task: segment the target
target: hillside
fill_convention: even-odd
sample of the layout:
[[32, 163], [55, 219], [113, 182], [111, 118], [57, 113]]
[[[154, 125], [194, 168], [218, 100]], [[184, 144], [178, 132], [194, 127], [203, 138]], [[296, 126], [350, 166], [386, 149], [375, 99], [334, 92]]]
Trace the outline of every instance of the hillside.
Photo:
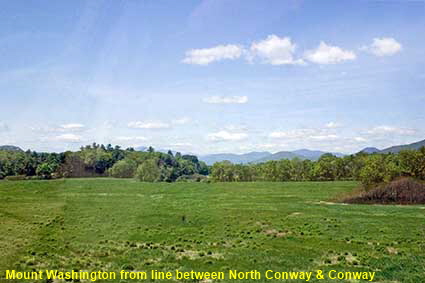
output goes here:
[[300, 155], [293, 152], [285, 151], [281, 151], [259, 159], [255, 160], [254, 163], [258, 163], [265, 162], [273, 160], [290, 159], [298, 158], [303, 159], [308, 159], [304, 156]]
[[[232, 162], [236, 164], [240, 163], [244, 164], [249, 163], [257, 163], [266, 162], [270, 160], [292, 159], [297, 158], [304, 159], [308, 159], [313, 161], [317, 160], [324, 154], [329, 153], [324, 151], [304, 149], [299, 150], [291, 151], [281, 151], [273, 154], [269, 152], [251, 152], [244, 154], [236, 154], [228, 153], [218, 154], [214, 154], [202, 156], [201, 155], [199, 159], [205, 162], [209, 165], [222, 161], [227, 160]], [[331, 153], [338, 157], [344, 156], [343, 154], [339, 153]]]
[[361, 153], [365, 153], [370, 154], [374, 153], [378, 153], [381, 151], [378, 148], [374, 147], [367, 147], [358, 152]]
[[380, 153], [397, 153], [402, 150], [412, 149], [417, 150], [421, 148], [421, 147], [425, 147], [425, 140], [424, 140], [413, 143], [404, 145], [400, 145], [394, 146], [381, 150]]
[[273, 155], [269, 152], [248, 152], [250, 153], [242, 154], [235, 154], [229, 153], [217, 154], [213, 154], [202, 156], [200, 156], [200, 160], [204, 161], [206, 164], [211, 165], [215, 163], [216, 162], [218, 162], [226, 160], [230, 161], [233, 163], [249, 163], [259, 159], [260, 159]]
[[24, 151], [19, 147], [11, 145], [2, 145], [1, 147], [0, 145], [0, 150], [9, 151]]
[[344, 156], [344, 154], [336, 152], [326, 152], [318, 150], [300, 149], [301, 150], [296, 150], [291, 152], [304, 157], [307, 159], [312, 160], [318, 160], [321, 156], [325, 154], [330, 153], [338, 157], [340, 157]]

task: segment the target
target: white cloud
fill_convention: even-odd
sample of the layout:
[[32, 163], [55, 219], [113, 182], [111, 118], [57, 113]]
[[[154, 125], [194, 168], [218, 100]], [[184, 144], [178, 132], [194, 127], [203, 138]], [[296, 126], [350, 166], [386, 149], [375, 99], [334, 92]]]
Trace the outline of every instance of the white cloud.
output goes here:
[[63, 134], [54, 137], [53, 140], [61, 142], [67, 142], [72, 143], [81, 142], [82, 138], [81, 136], [73, 134]]
[[341, 49], [340, 47], [328, 45], [322, 41], [316, 49], [306, 51], [304, 55], [305, 59], [314, 63], [321, 64], [334, 64], [349, 60], [357, 59], [355, 53], [351, 51]]
[[183, 125], [188, 123], [192, 120], [190, 118], [186, 117], [181, 117], [183, 118], [179, 118], [172, 121], [172, 124], [179, 125]]
[[383, 37], [385, 38], [375, 38], [373, 39], [373, 43], [369, 46], [365, 46], [361, 48], [361, 50], [365, 50], [377, 56], [390, 56], [394, 55], [402, 50], [402, 45], [393, 38], [387, 38]]
[[121, 136], [114, 138], [118, 141], [126, 142], [143, 141], [147, 141], [148, 139], [148, 138], [141, 136], [132, 137], [126, 136]]
[[60, 126], [61, 129], [65, 130], [78, 131], [83, 129], [84, 127], [85, 129], [85, 125], [77, 123], [68, 123], [70, 124], [65, 124]]
[[328, 123], [324, 126], [329, 129], [333, 129], [338, 128], [342, 126], [343, 125], [337, 122], [332, 122], [332, 121]]
[[248, 97], [246, 96], [210, 96], [212, 97], [208, 97], [203, 100], [204, 102], [212, 104], [244, 104], [248, 102]]
[[264, 63], [275, 65], [293, 65], [302, 64], [305, 62], [301, 59], [294, 59], [294, 53], [296, 48], [296, 44], [292, 43], [290, 37], [279, 37], [275, 35], [269, 35], [266, 39], [256, 42], [251, 43], [250, 52], [247, 59], [252, 60], [257, 57], [263, 60]]
[[339, 138], [337, 135], [328, 133], [325, 131], [318, 129], [294, 129], [296, 130], [284, 131], [276, 131], [269, 134], [269, 137], [275, 139], [300, 140], [322, 141], [331, 140], [335, 140]]
[[192, 49], [186, 52], [185, 57], [182, 62], [188, 64], [207, 65], [211, 63], [217, 61], [226, 60], [232, 60], [240, 58], [243, 52], [243, 47], [237, 45], [230, 44], [226, 45], [219, 45], [211, 48], [197, 49]]
[[3, 122], [0, 121], [0, 132], [4, 132], [9, 131], [9, 128], [7, 124]]
[[228, 131], [235, 132], [245, 132], [249, 130], [247, 126], [245, 125], [226, 125], [228, 126], [224, 126], [224, 129]]
[[218, 131], [220, 132], [212, 133], [208, 134], [208, 139], [212, 141], [238, 141], [246, 139], [249, 136], [245, 133], [233, 133], [226, 131]]
[[192, 147], [193, 145], [192, 143], [182, 142], [175, 142], [177, 143], [173, 143], [169, 144], [170, 147], [174, 147], [183, 148]]
[[417, 130], [413, 129], [405, 128], [401, 128], [392, 126], [382, 125], [383, 126], [378, 126], [371, 129], [366, 132], [367, 134], [372, 135], [378, 136], [383, 135], [395, 135], [393, 134], [402, 135], [413, 135], [417, 133]]
[[368, 140], [362, 137], [356, 137], [353, 139], [357, 142], [365, 142]]
[[313, 140], [324, 141], [335, 140], [339, 138], [337, 135], [333, 134], [329, 134], [325, 135], [314, 135], [307, 137]]
[[141, 129], [165, 129], [170, 128], [170, 125], [168, 123], [157, 121], [144, 122], [142, 121], [133, 121], [128, 123], [128, 127], [130, 128]]
[[314, 134], [315, 134], [316, 131], [315, 130], [307, 129], [295, 129], [297, 130], [283, 131], [276, 131], [269, 134], [269, 137], [279, 139], [283, 138], [292, 139], [305, 138]]

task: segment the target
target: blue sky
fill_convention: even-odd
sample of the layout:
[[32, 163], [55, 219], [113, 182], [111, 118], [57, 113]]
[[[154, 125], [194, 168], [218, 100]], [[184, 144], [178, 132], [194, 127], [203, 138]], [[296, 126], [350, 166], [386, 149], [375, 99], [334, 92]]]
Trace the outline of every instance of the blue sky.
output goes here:
[[94, 142], [118, 144], [125, 146], [150, 145], [201, 154], [222, 152], [275, 151], [309, 148], [350, 153], [367, 146], [383, 147], [425, 139], [425, 1], [264, 1], [238, 0], [170, 1], [41, 1], [15, 0], [2, 2], [0, 36], [0, 144], [11, 144], [40, 151], [61, 151]]

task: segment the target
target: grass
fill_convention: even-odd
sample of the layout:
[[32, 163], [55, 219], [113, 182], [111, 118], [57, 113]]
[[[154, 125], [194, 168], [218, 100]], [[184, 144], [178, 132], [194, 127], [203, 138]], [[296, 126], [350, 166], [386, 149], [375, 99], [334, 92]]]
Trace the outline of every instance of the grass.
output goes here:
[[[376, 271], [375, 282], [425, 282], [425, 206], [367, 205], [345, 205], [328, 201], [357, 187], [356, 182], [215, 183], [142, 183], [132, 180], [99, 178], [95, 179], [72, 179], [48, 181], [0, 181], [0, 270], [2, 279], [7, 268], [22, 271], [51, 269], [96, 271], [101, 270], [118, 272], [122, 269], [133, 271], [147, 271], [153, 269], [164, 271], [182, 270], [215, 271], [239, 270], [312, 271], [319, 269], [345, 271]], [[243, 282], [272, 282], [272, 280], [259, 279]], [[345, 281], [311, 280], [310, 282], [349, 282]], [[3, 282], [19, 282], [12, 280], [0, 279]], [[123, 280], [119, 282], [139, 282]]]

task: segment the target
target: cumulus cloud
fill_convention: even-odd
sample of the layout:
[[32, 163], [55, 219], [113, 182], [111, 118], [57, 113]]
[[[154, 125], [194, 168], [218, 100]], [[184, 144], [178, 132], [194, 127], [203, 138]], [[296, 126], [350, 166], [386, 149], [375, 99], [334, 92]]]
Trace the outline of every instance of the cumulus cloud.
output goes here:
[[133, 121], [128, 123], [128, 127], [130, 128], [139, 129], [165, 129], [170, 128], [170, 125], [168, 123], [157, 121], [146, 121], [148, 122], [142, 121]]
[[269, 137], [275, 139], [300, 140], [323, 141], [337, 140], [340, 137], [336, 135], [331, 133], [327, 133], [326, 131], [318, 129], [294, 129], [296, 130], [284, 131], [276, 131], [269, 134]]
[[311, 139], [312, 139], [312, 140], [323, 141], [335, 140], [339, 138], [337, 135], [333, 134], [327, 134], [325, 135], [314, 135], [307, 137]]
[[3, 122], [0, 121], [0, 132], [4, 132], [9, 131], [9, 128], [7, 124]]
[[275, 65], [295, 65], [304, 64], [304, 61], [301, 59], [295, 59], [294, 56], [296, 46], [289, 37], [281, 37], [274, 35], [269, 35], [266, 39], [256, 42], [251, 43], [250, 52], [247, 58], [251, 61], [257, 57], [261, 59], [264, 63]]
[[285, 138], [290, 139], [304, 138], [312, 135], [316, 133], [316, 131], [311, 129], [295, 129], [297, 130], [283, 131], [276, 131], [269, 134], [269, 137], [279, 139]]
[[53, 140], [56, 141], [62, 142], [75, 143], [83, 141], [81, 136], [69, 133], [67, 134], [62, 134], [54, 137]]
[[130, 142], [143, 141], [147, 141], [148, 139], [148, 138], [141, 136], [132, 137], [128, 136], [120, 136], [115, 138], [117, 141], [126, 142]]
[[219, 45], [211, 48], [197, 49], [192, 49], [186, 52], [185, 57], [182, 62], [187, 64], [206, 65], [216, 61], [227, 60], [232, 60], [240, 58], [243, 53], [243, 47], [238, 45], [229, 44], [227, 45]]
[[238, 141], [246, 139], [249, 136], [245, 133], [234, 133], [226, 131], [221, 131], [217, 132], [208, 134], [208, 139], [211, 141]]
[[193, 145], [192, 143], [184, 142], [175, 142], [177, 143], [173, 143], [169, 144], [170, 147], [185, 148], [192, 147]]
[[353, 139], [357, 142], [365, 142], [368, 140], [362, 137], [356, 137]]
[[190, 118], [186, 117], [181, 117], [183, 118], [179, 118], [172, 121], [172, 124], [179, 125], [183, 125], [188, 123], [192, 120]]
[[77, 123], [71, 123], [67, 124], [64, 124], [59, 127], [64, 130], [77, 131], [81, 130], [86, 127], [85, 126], [85, 125]]
[[361, 50], [364, 50], [369, 52], [377, 56], [390, 56], [394, 55], [402, 50], [402, 45], [393, 38], [384, 37], [382, 38], [374, 38], [372, 43], [371, 45], [362, 47]]
[[342, 126], [343, 125], [337, 122], [332, 122], [332, 121], [328, 123], [324, 126], [329, 129], [333, 129], [338, 128]]
[[244, 104], [248, 102], [248, 97], [246, 96], [210, 96], [212, 97], [208, 97], [203, 100], [205, 103], [216, 104]]
[[344, 50], [339, 47], [329, 45], [322, 41], [316, 49], [305, 51], [304, 58], [309, 61], [318, 64], [334, 64], [356, 59], [356, 55], [353, 51]]
[[378, 135], [376, 136], [383, 135], [391, 135], [395, 134], [400, 135], [413, 135], [417, 133], [417, 130], [413, 129], [405, 128], [401, 128], [392, 126], [382, 125], [383, 126], [378, 126], [371, 129], [366, 132], [367, 134], [372, 135]]

